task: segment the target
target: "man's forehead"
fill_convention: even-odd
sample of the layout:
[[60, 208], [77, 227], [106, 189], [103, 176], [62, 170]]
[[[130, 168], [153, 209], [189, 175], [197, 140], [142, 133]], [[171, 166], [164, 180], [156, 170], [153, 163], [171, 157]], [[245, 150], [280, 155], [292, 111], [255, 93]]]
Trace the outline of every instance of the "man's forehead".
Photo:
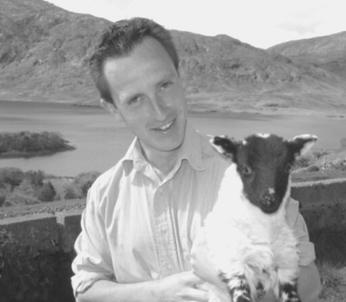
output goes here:
[[163, 80], [168, 78], [177, 76], [177, 72], [171, 59], [168, 54], [158, 41], [146, 38], [142, 43], [137, 46], [128, 54], [120, 57], [110, 58], [105, 61], [103, 68], [104, 74], [113, 96], [117, 94], [122, 98], [134, 93], [138, 93], [149, 85], [154, 85]]
[[140, 68], [144, 69], [151, 65], [154, 68], [159, 65], [166, 68], [175, 70], [174, 64], [171, 58], [160, 42], [153, 38], [148, 37], [143, 39], [140, 43], [136, 44], [129, 52], [123, 55], [111, 57], [106, 59], [103, 65], [103, 70], [106, 75], [111, 74], [124, 72], [122, 71], [126, 70], [128, 72], [133, 71], [134, 73], [140, 71]]

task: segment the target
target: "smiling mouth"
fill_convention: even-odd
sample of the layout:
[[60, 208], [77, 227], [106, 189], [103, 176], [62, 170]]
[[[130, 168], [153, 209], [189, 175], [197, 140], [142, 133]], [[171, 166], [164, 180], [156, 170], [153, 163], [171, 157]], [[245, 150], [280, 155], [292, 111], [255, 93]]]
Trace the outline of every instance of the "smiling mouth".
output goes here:
[[152, 129], [158, 131], [162, 131], [164, 132], [170, 129], [174, 123], [175, 121], [175, 119], [171, 121], [166, 124], [165, 124], [160, 127], [154, 128]]

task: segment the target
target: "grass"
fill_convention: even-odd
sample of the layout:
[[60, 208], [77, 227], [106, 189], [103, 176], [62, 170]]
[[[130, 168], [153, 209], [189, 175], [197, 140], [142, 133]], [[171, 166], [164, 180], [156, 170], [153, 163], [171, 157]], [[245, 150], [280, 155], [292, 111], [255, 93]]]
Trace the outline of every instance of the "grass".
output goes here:
[[342, 267], [339, 267], [332, 264], [326, 263], [319, 263], [318, 266], [320, 272], [322, 284], [322, 291], [320, 295], [320, 302], [341, 302], [346, 301], [346, 266]]
[[315, 245], [317, 260], [317, 266], [320, 273], [322, 285], [322, 290], [319, 302], [342, 302], [346, 301], [346, 230], [337, 230], [324, 228], [310, 233], [311, 240]]

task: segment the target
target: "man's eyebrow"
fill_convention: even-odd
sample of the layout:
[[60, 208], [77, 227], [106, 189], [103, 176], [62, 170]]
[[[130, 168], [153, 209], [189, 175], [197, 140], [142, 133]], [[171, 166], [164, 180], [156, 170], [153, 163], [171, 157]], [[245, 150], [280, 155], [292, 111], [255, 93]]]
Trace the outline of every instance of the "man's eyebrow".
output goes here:
[[160, 77], [159, 82], [158, 80], [157, 84], [160, 84], [168, 80], [173, 80], [177, 78], [178, 76], [173, 72], [169, 72], [162, 74]]
[[141, 95], [141, 93], [139, 92], [133, 92], [135, 93], [130, 93], [122, 95], [120, 95], [119, 99], [120, 103], [125, 103], [130, 100], [136, 97]]

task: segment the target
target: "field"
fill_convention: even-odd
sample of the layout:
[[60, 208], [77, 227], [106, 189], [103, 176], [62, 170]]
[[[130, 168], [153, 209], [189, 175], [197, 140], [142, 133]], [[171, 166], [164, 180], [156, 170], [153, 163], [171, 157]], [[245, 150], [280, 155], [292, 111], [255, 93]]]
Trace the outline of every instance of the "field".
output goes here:
[[320, 302], [342, 302], [346, 301], [346, 266], [337, 266], [327, 263], [318, 263], [318, 266], [321, 277], [323, 289], [320, 298]]

